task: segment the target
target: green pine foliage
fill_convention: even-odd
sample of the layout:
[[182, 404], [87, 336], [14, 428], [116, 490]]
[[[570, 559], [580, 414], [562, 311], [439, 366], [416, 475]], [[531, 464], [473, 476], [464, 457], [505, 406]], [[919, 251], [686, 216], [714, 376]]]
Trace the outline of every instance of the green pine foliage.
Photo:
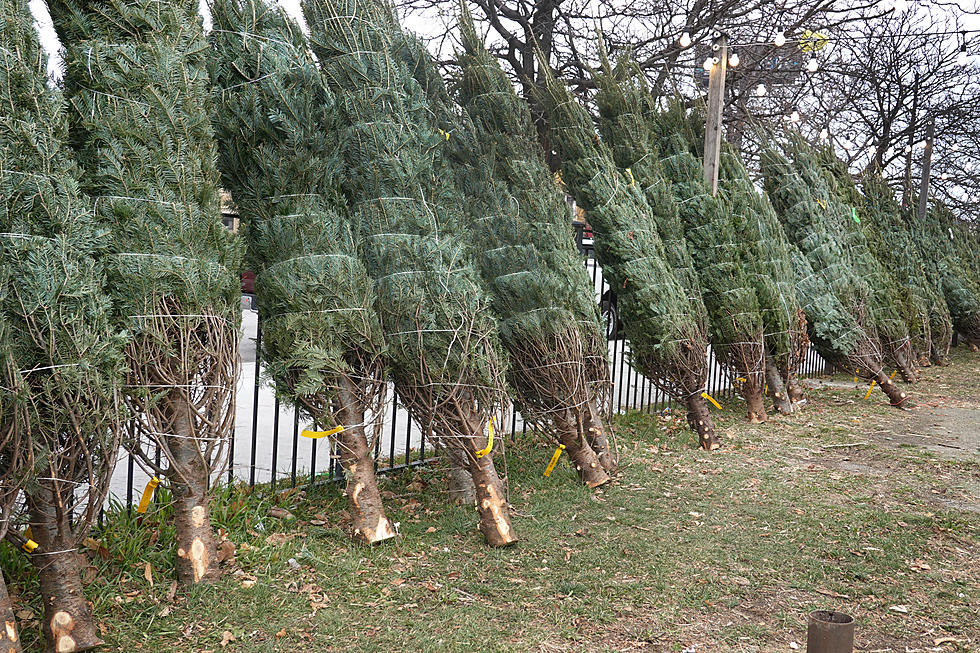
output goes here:
[[980, 286], [974, 283], [972, 275], [957, 252], [955, 232], [951, 232], [952, 215], [945, 205], [934, 199], [925, 218], [909, 221], [917, 236], [926, 260], [926, 270], [939, 286], [946, 301], [955, 330], [972, 344], [980, 346]]
[[831, 153], [812, 147], [797, 132], [790, 132], [786, 149], [800, 175], [814, 184], [826, 206], [824, 221], [831, 224], [842, 236], [841, 245], [848, 264], [860, 281], [862, 298], [867, 304], [869, 321], [867, 327], [876, 334], [886, 356], [908, 383], [916, 380], [916, 361], [908, 326], [914, 320], [915, 310], [911, 295], [906, 288], [900, 285], [891, 270], [874, 255], [862, 222], [863, 200], [844, 164]]
[[215, 127], [224, 182], [232, 193], [241, 215], [250, 268], [257, 271], [256, 288], [262, 312], [262, 356], [281, 396], [299, 400], [314, 410], [319, 427], [336, 427], [326, 407], [337, 398], [338, 390], [346, 381], [358, 386], [381, 381], [380, 358], [384, 343], [374, 305], [373, 284], [359, 257], [360, 235], [353, 231], [339, 184], [343, 167], [333, 134], [338, 130], [334, 101], [322, 79], [298, 25], [277, 10], [261, 2], [224, 0], [211, 4], [214, 29], [211, 36], [216, 52], [212, 77], [217, 87]]
[[718, 445], [701, 396], [707, 375], [707, 338], [699, 315], [693, 311], [686, 290], [673, 272], [659, 234], [658, 222], [641, 189], [628, 175], [617, 168], [612, 151], [599, 140], [588, 112], [573, 97], [565, 86], [549, 74], [544, 100], [550, 119], [556, 147], [561, 157], [563, 177], [594, 228], [596, 256], [618, 299], [620, 312], [630, 341], [632, 365], [673, 398], [688, 405], [690, 423], [699, 433], [702, 446], [712, 448]]
[[434, 127], [426, 97], [405, 66], [393, 57], [392, 45], [403, 40], [387, 6], [350, 0], [335, 3], [313, 0], [304, 6], [321, 69], [337, 98], [342, 124], [337, 134], [347, 166], [341, 187], [353, 208], [353, 221], [363, 230], [365, 263], [376, 284], [377, 303], [388, 345], [387, 360], [402, 399], [427, 428], [445, 427], [447, 435], [465, 432], [446, 411], [437, 411], [444, 393], [453, 394], [458, 383], [470, 389], [465, 392], [488, 415], [501, 404], [502, 355], [486, 297], [475, 269], [469, 262], [467, 249], [456, 233], [462, 220], [459, 209], [443, 198], [454, 181], [436, 175], [439, 146], [445, 137]]
[[607, 346], [601, 330], [592, 281], [573, 243], [570, 206], [547, 166], [529, 110], [494, 57], [485, 48], [465, 7], [461, 23], [463, 51], [459, 56], [459, 72], [456, 88], [459, 101], [472, 121], [472, 139], [452, 137], [461, 169], [467, 173], [461, 180], [465, 197], [481, 199], [470, 210], [475, 258], [490, 288], [502, 338], [512, 360], [507, 373], [523, 416], [551, 430], [571, 431], [589, 440], [588, 428], [600, 426], [609, 381]]
[[862, 184], [863, 200], [862, 223], [875, 256], [891, 271], [897, 286], [902, 289], [900, 295], [911, 295], [912, 307], [909, 329], [916, 351], [924, 364], [931, 359], [944, 363], [948, 353], [952, 336], [951, 318], [940, 288], [928, 279], [920, 246], [909, 227], [893, 191], [879, 174], [867, 174]]
[[798, 299], [796, 289], [797, 278], [792, 261], [792, 246], [788, 241], [767, 194], [757, 191], [741, 158], [734, 148], [725, 142], [720, 157], [719, 189], [729, 205], [738, 241], [742, 244], [741, 263], [748, 272], [750, 281], [755, 290], [765, 331], [764, 336], [767, 360], [775, 366], [782, 380], [793, 389], [793, 377], [807, 350], [806, 317]]
[[795, 166], [771, 145], [762, 151], [761, 160], [766, 190], [790, 240], [794, 245], [792, 259], [797, 278], [798, 298], [809, 320], [809, 336], [821, 356], [830, 363], [877, 383], [895, 406], [905, 402], [906, 395], [895, 387], [884, 368], [882, 350], [870, 318], [867, 298], [869, 291], [851, 266], [842, 246], [846, 238], [840, 220], [828, 218], [831, 197], [821, 175], [813, 162], [806, 166]]
[[91, 204], [79, 190], [77, 169], [66, 144], [68, 133], [62, 96], [47, 86], [46, 63], [26, 0], [1, 0], [0, 5], [0, 313], [3, 377], [0, 389], [0, 492], [3, 496], [0, 531], [5, 529], [14, 489], [24, 484], [31, 514], [73, 503], [75, 521], [63, 520], [57, 527], [56, 539], [44, 543], [56, 551], [77, 546], [100, 511], [108, 491], [109, 479], [120, 446], [116, 394], [121, 384], [123, 339], [110, 323], [104, 271], [97, 260], [107, 243], [107, 234], [94, 222]]

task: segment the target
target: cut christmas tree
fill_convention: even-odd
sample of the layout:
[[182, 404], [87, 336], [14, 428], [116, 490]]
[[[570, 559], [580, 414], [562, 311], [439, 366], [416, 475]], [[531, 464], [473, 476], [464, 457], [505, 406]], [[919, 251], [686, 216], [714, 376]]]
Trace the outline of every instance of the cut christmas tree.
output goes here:
[[842, 251], [855, 275], [855, 289], [859, 289], [861, 299], [869, 310], [865, 327], [876, 334], [888, 362], [896, 368], [906, 382], [913, 383], [917, 379], [916, 359], [908, 329], [914, 310], [911, 294], [904, 291], [894, 276], [893, 271], [875, 257], [864, 230], [860, 211], [864, 203], [846, 167], [832, 152], [828, 154], [810, 146], [798, 132], [790, 131], [784, 148], [800, 176], [810, 184], [819, 201], [825, 203], [824, 224], [841, 238], [839, 242]]
[[829, 194], [821, 176], [811, 162], [811, 174], [804, 178], [784, 156], [770, 146], [762, 151], [761, 159], [766, 189], [775, 209], [780, 216], [788, 237], [796, 245], [792, 255], [797, 278], [798, 297], [809, 320], [810, 339], [824, 359], [878, 385], [896, 407], [907, 401], [907, 394], [899, 390], [884, 368], [882, 350], [871, 320], [867, 303], [867, 289], [852, 267], [842, 248], [845, 237], [839, 220], [828, 212]]
[[[7, 329], [2, 340], [3, 372], [0, 424], [1, 530], [7, 529], [17, 488], [23, 487], [33, 549], [31, 559], [37, 570], [44, 611], [41, 627], [48, 652], [83, 651], [102, 643], [84, 594], [76, 551], [103, 507], [120, 444], [118, 398], [123, 369], [123, 339], [111, 328], [104, 273], [95, 259], [106, 245], [106, 233], [95, 226], [89, 201], [79, 192], [77, 171], [66, 144], [68, 134], [62, 97], [47, 86], [46, 63], [26, 0], [0, 0], [0, 323]], [[16, 645], [12, 618], [0, 641], [6, 649]], [[0, 592], [0, 609], [10, 608], [6, 591]]]
[[[599, 140], [587, 111], [552, 74], [548, 74], [544, 100], [557, 150], [562, 160], [562, 176], [593, 225], [597, 259], [618, 298], [618, 304], [631, 348], [631, 363], [662, 390], [687, 408], [689, 425], [698, 433], [701, 446], [706, 449], [718, 448], [719, 442], [704, 399], [707, 370], [707, 339], [701, 317], [692, 311], [686, 288], [675, 276], [660, 238], [657, 220], [643, 193], [630, 176], [619, 171], [609, 148]], [[542, 59], [541, 67], [547, 69], [548, 63]]]
[[[23, 383], [10, 347], [11, 333], [4, 316], [0, 313], [0, 542], [4, 539], [12, 525], [22, 488], [33, 466], [33, 449], [21, 441], [23, 435], [17, 425], [27, 423], [23, 415], [17, 415], [24, 409], [12, 391]], [[21, 653], [21, 649], [14, 608], [8, 592], [3, 570], [0, 570], [0, 621], [4, 626], [0, 634], [0, 649], [12, 653]], [[17, 10], [0, 1], [0, 7], [5, 11], [0, 17], [0, 26], [7, 30], [6, 21], [17, 18]], [[5, 186], [4, 176], [0, 173], [0, 188]], [[0, 61], [5, 64], [4, 52], [0, 49]], [[0, 40], [0, 48], [5, 47]], [[3, 120], [0, 116], [0, 126]]]
[[343, 165], [331, 134], [337, 130], [333, 101], [310, 54], [301, 28], [281, 12], [261, 0], [216, 0], [211, 5], [214, 28], [210, 37], [216, 51], [212, 76], [217, 89], [214, 123], [225, 187], [231, 191], [242, 219], [251, 270], [257, 270], [256, 290], [262, 313], [262, 355], [279, 395], [298, 402], [320, 431], [331, 432], [347, 482], [346, 491], [354, 538], [374, 544], [396, 535], [385, 514], [371, 455], [381, 432], [386, 385], [381, 362], [383, 339], [375, 308], [372, 282], [358, 256], [360, 236], [352, 231], [338, 183]]
[[461, 191], [468, 200], [467, 215], [472, 222], [472, 242], [478, 265], [491, 293], [503, 343], [511, 356], [507, 374], [523, 418], [545, 432], [555, 434], [584, 483], [593, 488], [606, 483], [616, 467], [602, 415], [609, 382], [606, 347], [599, 323], [592, 282], [575, 248], [570, 225], [571, 210], [545, 162], [527, 104], [518, 97], [509, 79], [478, 37], [469, 13], [464, 8], [461, 23], [464, 50], [459, 57], [458, 97], [465, 111], [461, 124], [447, 144], [452, 162], [457, 162]]
[[346, 165], [341, 187], [352, 208], [352, 219], [364, 236], [364, 261], [375, 282], [377, 308], [387, 345], [385, 360], [400, 399], [430, 438], [466, 463], [476, 489], [479, 527], [491, 547], [516, 543], [502, 482], [493, 464], [493, 419], [499, 419], [506, 396], [503, 384], [503, 355], [487, 297], [464, 242], [459, 237], [463, 200], [456, 193], [452, 178], [437, 174], [440, 144], [446, 139], [436, 128], [425, 92], [396, 55], [404, 40], [389, 4], [359, 0], [309, 0], [303, 7], [321, 70], [337, 100], [341, 124], [336, 134]]
[[53, 0], [49, 3], [55, 27], [65, 49], [65, 88], [71, 98], [72, 137], [83, 172], [83, 189], [93, 197], [97, 221], [111, 232], [107, 264], [117, 323], [133, 335], [126, 352], [129, 367], [124, 396], [131, 415], [125, 428], [127, 447], [149, 473], [166, 480], [174, 496], [178, 580], [184, 584], [213, 581], [219, 576], [216, 543], [208, 512], [214, 476], [226, 466], [227, 444], [232, 434], [238, 365], [238, 334], [240, 318], [239, 241], [221, 224], [215, 147], [208, 114], [209, 84], [206, 67], [209, 55], [195, 1], [119, 0], [91, 1]]

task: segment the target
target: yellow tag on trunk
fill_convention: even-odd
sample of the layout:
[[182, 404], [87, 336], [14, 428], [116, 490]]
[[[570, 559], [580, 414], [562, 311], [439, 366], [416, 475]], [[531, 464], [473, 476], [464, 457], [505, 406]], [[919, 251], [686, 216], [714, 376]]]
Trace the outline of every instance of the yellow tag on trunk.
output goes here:
[[549, 463], [544, 472], [544, 477], [549, 477], [556, 465], [562, 453], [565, 449], [565, 445], [559, 445], [552, 457]]
[[147, 510], [155, 490], [162, 480], [154, 476], [148, 482], [144, 490], [136, 510], [137, 514], [144, 514]]
[[304, 437], [312, 439], [318, 439], [339, 433], [345, 430], [344, 426], [338, 426], [326, 431], [319, 431], [303, 430], [300, 434]]
[[897, 370], [894, 370], [892, 374], [890, 375], [889, 379], [893, 379], [897, 373]]
[[29, 553], [33, 553], [38, 547], [38, 543], [28, 538], [21, 547], [25, 552]]
[[706, 392], [702, 392], [701, 397], [705, 398], [710, 402], [718, 409], [722, 409], [722, 406], [713, 398]]
[[868, 399], [871, 395], [874, 387], [875, 387], [876, 383], [873, 379], [866, 394], [864, 398], [864, 399]]
[[[856, 376], [854, 377], [854, 381], [856, 384], [859, 380], [858, 376]], [[857, 369], [856, 368], [855, 373], [857, 375], [860, 371], [861, 370]]]
[[475, 452], [476, 458], [482, 458], [491, 452], [493, 448], [494, 436], [494, 420], [491, 416], [489, 423], [488, 430], [488, 437], [487, 446], [483, 449], [479, 450]]

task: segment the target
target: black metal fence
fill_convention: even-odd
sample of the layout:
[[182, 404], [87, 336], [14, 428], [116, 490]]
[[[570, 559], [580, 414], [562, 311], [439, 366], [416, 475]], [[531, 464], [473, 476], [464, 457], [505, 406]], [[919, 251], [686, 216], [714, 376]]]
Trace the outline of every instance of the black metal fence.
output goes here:
[[[242, 339], [242, 373], [238, 385], [236, 427], [229, 448], [228, 480], [246, 482], [251, 486], [269, 482], [275, 489], [343, 477], [330, 440], [307, 439], [300, 435], [309, 425], [291, 403], [281, 401], [264, 377], [260, 357], [261, 333], [257, 311], [244, 310]], [[615, 297], [593, 255], [590, 234], [579, 227], [576, 232], [576, 240], [590, 275], [606, 328], [613, 385], [610, 411], [618, 413], [637, 409], [651, 413], [664, 411], [671, 400], [629, 364], [629, 341], [624, 337], [615, 307]], [[420, 427], [400, 405], [396, 394], [392, 389], [385, 408], [381, 433], [374, 446], [379, 473], [386, 473], [426, 463], [435, 456]], [[130, 506], [149, 479], [125, 454], [113, 479], [112, 494], [125, 498]], [[734, 387], [709, 350], [709, 373], [706, 392], [719, 401], [735, 399]], [[811, 347], [799, 371], [801, 376], [825, 373], [825, 363]], [[519, 413], [514, 411], [505, 430], [513, 436], [527, 429]]]

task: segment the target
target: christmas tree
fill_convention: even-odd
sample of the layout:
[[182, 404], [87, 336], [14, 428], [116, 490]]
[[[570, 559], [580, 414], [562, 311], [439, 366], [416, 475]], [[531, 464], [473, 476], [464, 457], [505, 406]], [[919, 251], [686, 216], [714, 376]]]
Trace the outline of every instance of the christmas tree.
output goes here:
[[396, 535], [384, 513], [371, 453], [381, 429], [386, 385], [381, 362], [383, 339], [375, 310], [373, 284], [359, 258], [360, 236], [352, 231], [338, 182], [343, 166], [332, 135], [337, 129], [333, 100], [322, 79], [298, 24], [261, 0], [216, 0], [211, 6], [214, 29], [210, 36], [216, 52], [212, 78], [218, 88], [214, 122], [224, 183], [232, 193], [243, 222], [250, 267], [257, 271], [256, 290], [262, 313], [262, 355], [281, 396], [298, 402], [320, 430], [332, 431], [347, 478], [348, 508], [355, 538], [371, 544]]
[[689, 424], [698, 434], [701, 447], [715, 450], [719, 445], [704, 399], [707, 370], [707, 339], [699, 314], [692, 312], [687, 291], [674, 274], [660, 237], [657, 220], [642, 191], [628, 173], [620, 172], [607, 145], [599, 140], [588, 112], [554, 76], [549, 74], [544, 99], [557, 149], [562, 161], [563, 178], [572, 190], [578, 203], [585, 210], [594, 229], [597, 260], [618, 297], [619, 306], [631, 347], [631, 363], [662, 390], [687, 407]]
[[376, 303], [387, 345], [385, 360], [401, 401], [433, 440], [464, 458], [475, 485], [481, 530], [490, 546], [505, 546], [517, 541], [511, 526], [503, 485], [495, 469], [490, 434], [506, 398], [503, 382], [503, 357], [488, 298], [458, 231], [462, 221], [462, 198], [455, 196], [454, 180], [439, 169], [439, 147], [446, 139], [435, 124], [425, 92], [398, 56], [404, 40], [389, 4], [359, 0], [310, 0], [303, 6], [321, 70], [337, 100], [341, 124], [337, 133], [346, 168], [341, 187], [352, 208], [352, 220], [364, 233], [364, 261], [376, 287]]
[[90, 1], [52, 0], [49, 4], [61, 43], [65, 46], [65, 88], [71, 99], [72, 139], [83, 171], [83, 189], [93, 197], [97, 222], [111, 231], [106, 261], [117, 323], [133, 335], [126, 352], [129, 366], [124, 395], [132, 416], [126, 427], [127, 447], [148, 472], [167, 481], [174, 498], [178, 579], [185, 584], [216, 580], [218, 573], [216, 542], [208, 513], [214, 475], [224, 468], [234, 420], [234, 399], [238, 368], [238, 334], [240, 318], [239, 243], [221, 223], [215, 147], [208, 114], [209, 84], [206, 66], [209, 55], [195, 1], [119, 0]]
[[[102, 643], [83, 592], [76, 551], [103, 507], [120, 444], [117, 397], [123, 370], [123, 340], [111, 325], [103, 271], [96, 259], [107, 245], [106, 233], [95, 225], [89, 201], [79, 191], [77, 170], [67, 147], [67, 125], [61, 96], [46, 85], [46, 63], [26, 0], [1, 0], [0, 5], [0, 315], [3, 376], [0, 393], [0, 506], [2, 510], [0, 531], [7, 530], [17, 489], [23, 487], [36, 567], [46, 616], [41, 620], [48, 651], [86, 650]], [[7, 631], [0, 638], [5, 650], [17, 644]], [[0, 593], [0, 610], [9, 609], [5, 591]]]
[[730, 144], [723, 143], [720, 159], [719, 190], [729, 204], [738, 239], [742, 246], [742, 264], [747, 270], [758, 299], [765, 332], [764, 339], [766, 350], [766, 377], [771, 395], [778, 410], [786, 415], [805, 397], [794, 373], [808, 352], [807, 320], [796, 293], [797, 278], [792, 261], [792, 246], [787, 240], [778, 217], [767, 195], [757, 191], [740, 156]]
[[855, 288], [860, 288], [861, 299], [868, 308], [868, 328], [875, 333], [889, 362], [894, 365], [907, 383], [915, 382], [917, 376], [915, 356], [908, 327], [914, 313], [911, 295], [901, 288], [892, 271], [874, 256], [863, 227], [860, 212], [863, 202], [844, 164], [832, 154], [826, 155], [816, 148], [811, 147], [798, 132], [790, 132], [785, 149], [802, 177], [809, 182], [826, 206], [822, 220], [842, 237], [839, 243], [848, 265], [857, 277]]
[[602, 417], [608, 381], [606, 345], [599, 324], [593, 284], [574, 246], [570, 224], [570, 209], [545, 162], [527, 104], [517, 96], [509, 79], [478, 37], [469, 13], [464, 8], [461, 23], [463, 50], [459, 57], [458, 98], [466, 113], [448, 143], [451, 161], [458, 162], [461, 191], [470, 200], [467, 213], [472, 222], [473, 250], [479, 267], [491, 293], [503, 343], [511, 356], [507, 374], [523, 417], [546, 432], [554, 433], [565, 448], [582, 481], [592, 488], [605, 483], [616, 466]]
[[809, 335], [821, 356], [830, 363], [848, 369], [880, 386], [895, 406], [904, 404], [908, 395], [898, 389], [884, 368], [882, 349], [870, 318], [867, 302], [868, 291], [849, 263], [842, 247], [845, 237], [839, 220], [828, 218], [829, 193], [812, 161], [805, 178], [773, 145], [763, 149], [761, 159], [766, 189], [775, 209], [780, 216], [789, 239], [795, 246], [792, 256], [797, 279], [798, 298], [809, 320]]

